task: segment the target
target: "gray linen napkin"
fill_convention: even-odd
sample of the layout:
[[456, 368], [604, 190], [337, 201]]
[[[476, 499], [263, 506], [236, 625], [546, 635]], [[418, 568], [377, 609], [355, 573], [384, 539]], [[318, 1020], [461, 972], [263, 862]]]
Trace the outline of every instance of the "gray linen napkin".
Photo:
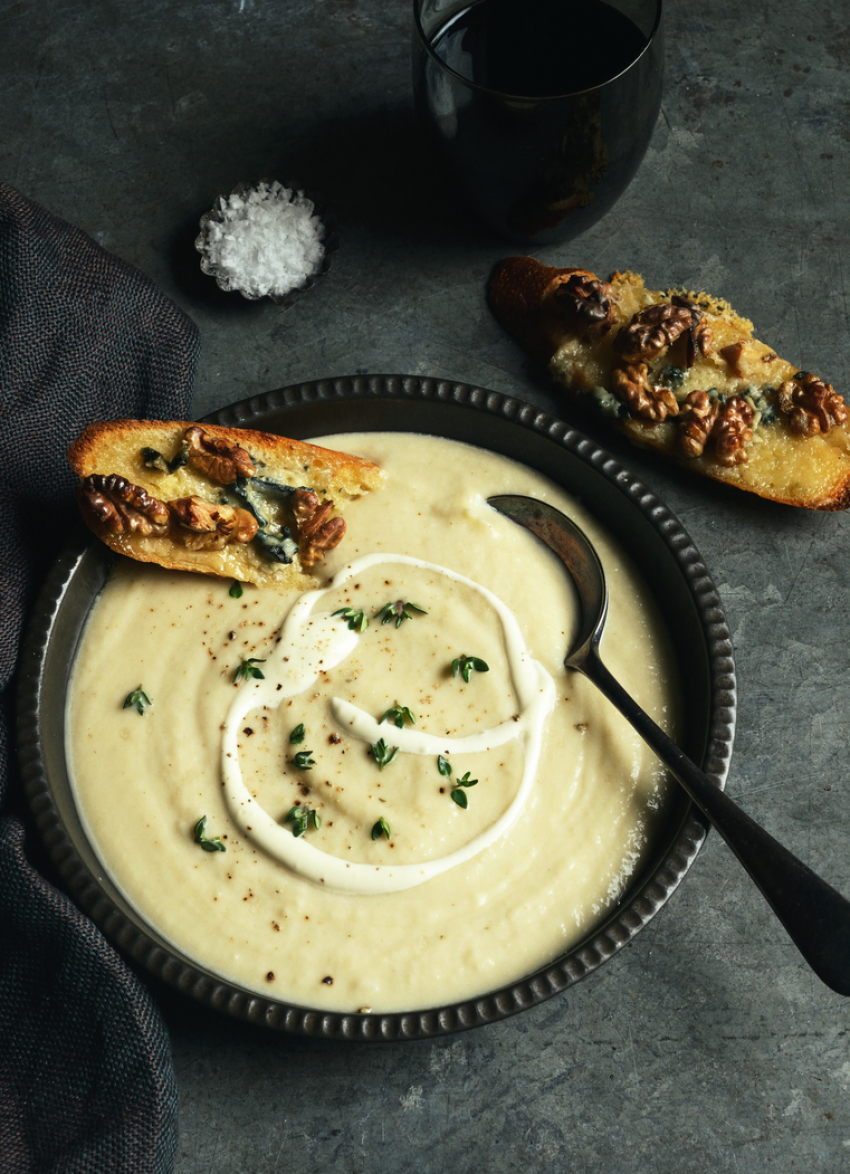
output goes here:
[[23, 822], [12, 812], [22, 806], [16, 769], [12, 718], [16, 661], [27, 610], [42, 575], [74, 520], [73, 477], [63, 455], [71, 441], [90, 421], [115, 418], [188, 418], [199, 348], [198, 329], [145, 275], [102, 249], [86, 235], [0, 182], [0, 1169], [6, 1174], [162, 1174], [173, 1169], [176, 1144], [176, 1087], [166, 1029], [150, 995], [86, 917], [27, 862]]

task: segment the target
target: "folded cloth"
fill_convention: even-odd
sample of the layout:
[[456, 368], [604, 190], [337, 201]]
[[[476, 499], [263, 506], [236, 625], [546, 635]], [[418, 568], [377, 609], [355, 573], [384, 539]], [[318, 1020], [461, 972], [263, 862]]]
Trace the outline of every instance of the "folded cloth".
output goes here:
[[64, 458], [67, 446], [89, 421], [124, 417], [187, 418], [199, 349], [198, 329], [144, 274], [106, 252], [86, 235], [0, 182], [0, 841], [0, 1169], [6, 1174], [103, 1174], [172, 1171], [176, 1144], [176, 1086], [166, 1030], [152, 997], [88, 919], [30, 865], [24, 851], [24, 826], [9, 807], [21, 806], [13, 752], [13, 681], [22, 628], [38, 580], [74, 519], [73, 477]]

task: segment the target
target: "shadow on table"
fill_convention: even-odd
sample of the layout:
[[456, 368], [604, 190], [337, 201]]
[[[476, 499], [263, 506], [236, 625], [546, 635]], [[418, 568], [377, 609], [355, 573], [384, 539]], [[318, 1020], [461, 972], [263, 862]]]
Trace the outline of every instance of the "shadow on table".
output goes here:
[[338, 223], [366, 229], [396, 241], [421, 247], [462, 248], [492, 245], [497, 239], [463, 209], [445, 172], [435, 160], [429, 143], [410, 109], [385, 109], [354, 115], [349, 119], [328, 121], [313, 127], [302, 143], [281, 161], [281, 173], [289, 169], [293, 177], [320, 194]]
[[[270, 177], [288, 185], [298, 184], [314, 195], [344, 241], [347, 232], [363, 230], [401, 248], [410, 248], [418, 255], [436, 248], [478, 251], [499, 246], [500, 240], [466, 213], [441, 169], [435, 164], [427, 138], [422, 133], [411, 109], [385, 108], [319, 122], [295, 135], [281, 131], [280, 140], [292, 144], [271, 154], [262, 174], [253, 174], [257, 167], [244, 157], [227, 161], [220, 156], [229, 152], [227, 144], [209, 151], [217, 172], [226, 171], [237, 180]], [[196, 301], [249, 314], [265, 303], [248, 302], [236, 293], [224, 293], [200, 269], [194, 241], [199, 231], [199, 219], [209, 207], [199, 207], [194, 215], [178, 228], [171, 242], [170, 257], [175, 278], [185, 294]], [[243, 151], [255, 155], [256, 151], [250, 146]]]
[[[175, 989], [134, 965], [138, 977], [151, 991], [158, 1003], [176, 1051], [186, 1046], [203, 1050], [209, 1046], [214, 1052], [229, 1046], [240, 1048], [248, 1046], [265, 1051], [276, 1049], [286, 1053], [351, 1054], [359, 1049], [380, 1050], [403, 1046], [397, 1041], [349, 1041], [297, 1035], [284, 1031], [277, 1031], [234, 1017], [199, 1002]], [[434, 1040], [404, 1041], [403, 1047], [430, 1047]]]

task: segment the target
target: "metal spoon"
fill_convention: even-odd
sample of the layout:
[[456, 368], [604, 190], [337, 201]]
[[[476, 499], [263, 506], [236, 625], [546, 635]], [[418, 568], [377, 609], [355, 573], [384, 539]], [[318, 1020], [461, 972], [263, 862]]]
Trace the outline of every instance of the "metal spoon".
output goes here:
[[636, 703], [604, 666], [598, 651], [607, 612], [608, 598], [604, 572], [596, 551], [584, 533], [565, 515], [545, 503], [527, 497], [506, 495], [488, 498], [490, 505], [539, 537], [559, 556], [569, 571], [577, 589], [581, 606], [580, 627], [564, 665], [586, 675], [640, 734], [728, 844], [761, 891], [809, 965], [828, 987], [843, 995], [850, 995], [850, 903], [766, 832], [706, 777]]

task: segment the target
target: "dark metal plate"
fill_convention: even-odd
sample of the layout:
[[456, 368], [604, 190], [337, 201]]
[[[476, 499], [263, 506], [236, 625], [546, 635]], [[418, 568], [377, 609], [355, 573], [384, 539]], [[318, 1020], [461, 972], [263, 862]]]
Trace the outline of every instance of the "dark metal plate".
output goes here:
[[[130, 908], [101, 869], [75, 810], [64, 754], [64, 706], [70, 671], [81, 630], [108, 571], [111, 555], [81, 527], [56, 562], [38, 601], [23, 652], [19, 701], [19, 747], [26, 792], [46, 844], [71, 894], [113, 942], [159, 977], [202, 1002], [253, 1023], [310, 1036], [367, 1041], [415, 1039], [446, 1034], [502, 1019], [539, 1003], [590, 974], [627, 944], [667, 901], [692, 865], [708, 831], [704, 820], [681, 791], [674, 795], [653, 853], [614, 913], [583, 942], [533, 975], [482, 997], [440, 1008], [388, 1014], [327, 1013], [263, 998], [224, 980], [180, 955]], [[663, 503], [614, 458], [567, 424], [522, 402], [470, 385], [420, 377], [366, 376], [329, 380], [290, 387], [233, 405], [207, 418], [216, 424], [263, 429], [300, 439], [336, 432], [387, 430], [430, 433], [488, 448], [538, 469], [580, 499], [624, 546], [658, 598], [663, 598], [666, 619], [678, 657], [686, 723], [681, 746], [720, 787], [725, 786], [734, 735], [736, 687], [732, 649], [722, 605], [708, 571], [687, 533]]]

